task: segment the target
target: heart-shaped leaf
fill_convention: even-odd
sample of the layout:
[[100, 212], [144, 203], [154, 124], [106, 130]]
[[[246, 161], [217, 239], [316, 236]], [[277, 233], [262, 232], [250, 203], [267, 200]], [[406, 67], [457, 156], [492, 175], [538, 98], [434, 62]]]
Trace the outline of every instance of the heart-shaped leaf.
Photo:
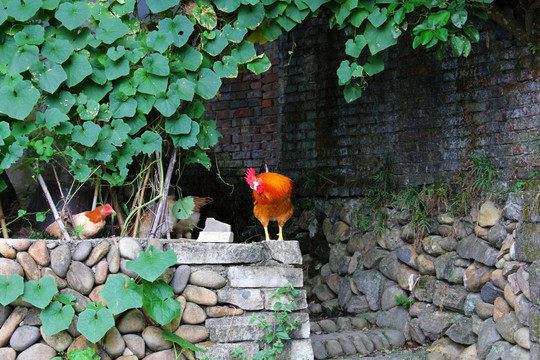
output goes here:
[[167, 88], [168, 81], [167, 77], [158, 76], [153, 74], [148, 73], [144, 68], [138, 68], [134, 73], [134, 80], [136, 84], [138, 84], [137, 90], [142, 93], [146, 94], [155, 95], [160, 92], [165, 92]]
[[124, 276], [117, 274], [108, 278], [100, 294], [106, 302], [108, 307], [114, 315], [119, 314], [129, 309], [138, 308], [142, 307], [142, 290], [141, 286], [137, 285], [133, 279], [126, 280]]
[[362, 35], [358, 35], [353, 39], [355, 40], [351, 39], [347, 40], [346, 44], [346, 49], [345, 51], [347, 55], [357, 58], [360, 54], [363, 49], [367, 44], [367, 42], [364, 36]]
[[125, 55], [126, 53], [125, 47], [120, 45], [116, 47], [110, 47], [107, 51], [107, 55], [111, 60], [115, 61], [119, 59]]
[[131, 130], [130, 126], [126, 124], [123, 120], [119, 119], [114, 119], [110, 125], [105, 125], [102, 129], [100, 135], [103, 140], [108, 140], [112, 144], [116, 146], [121, 146], [125, 143], [128, 138], [129, 131]]
[[191, 125], [191, 129], [189, 134], [175, 135], [171, 135], [171, 139], [173, 140], [173, 144], [177, 147], [180, 147], [184, 149], [188, 149], [192, 147], [197, 145], [198, 139], [197, 141], [197, 136], [200, 131], [200, 127], [198, 123], [192, 120]]
[[172, 116], [177, 110], [180, 104], [180, 97], [173, 91], [168, 91], [166, 94], [162, 92], [157, 94], [156, 99], [154, 106], [160, 113], [166, 117]]
[[200, 123], [200, 131], [197, 136], [198, 142], [198, 146], [203, 149], [207, 149], [214, 146], [218, 143], [220, 137], [223, 135], [217, 131], [216, 126], [216, 122], [212, 120], [201, 120]]
[[108, 57], [104, 64], [105, 68], [105, 74], [108, 80], [113, 80], [123, 76], [128, 75], [130, 71], [129, 62], [126, 58], [122, 58], [116, 61], [114, 61], [109, 58]]
[[180, 59], [179, 63], [183, 66], [186, 70], [195, 71], [201, 66], [203, 57], [201, 53], [190, 46], [184, 46], [178, 53], [178, 59]]
[[56, 334], [63, 330], [68, 329], [73, 319], [75, 313], [74, 309], [72, 305], [65, 305], [63, 306], [61, 302], [57, 301], [53, 301], [46, 307], [41, 312], [39, 316], [42, 323], [44, 333], [49, 336]]
[[214, 0], [213, 2], [219, 10], [226, 13], [230, 13], [236, 10], [240, 6], [241, 2], [240, 0]]
[[28, 0], [24, 1], [18, 0], [9, 0], [3, 2], [6, 7], [6, 11], [7, 15], [12, 17], [16, 20], [22, 22], [26, 21], [33, 17], [37, 12], [40, 8], [42, 4], [42, 0]]
[[94, 145], [97, 141], [101, 130], [100, 126], [90, 121], [84, 121], [82, 128], [79, 124], [73, 128], [72, 140], [85, 146], [90, 147]]
[[66, 114], [69, 112], [76, 101], [74, 96], [70, 93], [66, 91], [61, 91], [59, 94], [57, 93], [49, 95], [45, 100], [45, 103], [51, 108], [57, 109], [63, 113]]
[[154, 53], [149, 56], [145, 57], [142, 62], [144, 67], [147, 71], [149, 73], [160, 76], [168, 76], [170, 72], [169, 65], [169, 59], [164, 56], [160, 54]]
[[149, 130], [147, 130], [142, 134], [140, 138], [142, 141], [141, 151], [146, 154], [149, 155], [157, 151], [161, 151], [162, 139], [160, 135]]
[[96, 343], [103, 338], [103, 337], [115, 324], [114, 318], [111, 310], [104, 307], [96, 307], [93, 303], [89, 303], [84, 311], [78, 315], [77, 330], [91, 342], [95, 344]]
[[211, 4], [211, 3], [201, 3], [197, 7], [193, 8], [193, 15], [201, 26], [208, 30], [213, 30], [217, 25], [217, 16]]
[[192, 196], [187, 196], [176, 201], [172, 209], [172, 214], [178, 219], [183, 220], [189, 218], [193, 213], [194, 207], [195, 205], [194, 200]]
[[256, 5], [252, 6], [250, 5], [241, 7], [238, 13], [238, 22], [242, 28], [243, 27], [253, 30], [257, 28], [261, 23], [264, 19], [264, 13], [265, 15], [264, 6], [260, 1]]
[[366, 28], [364, 34], [366, 40], [367, 40], [369, 49], [372, 55], [374, 55], [383, 50], [387, 48], [396, 44], [397, 40], [394, 36], [394, 22], [391, 20], [386, 22], [384, 26], [380, 26], [377, 28], [373, 26], [369, 23], [366, 24]]
[[199, 148], [195, 148], [194, 150], [189, 152], [185, 160], [186, 164], [199, 164], [205, 167], [209, 170], [211, 166], [211, 161], [206, 151]]
[[130, 270], [134, 271], [139, 274], [142, 278], [148, 281], [154, 281], [169, 267], [175, 265], [177, 262], [177, 258], [175, 253], [172, 249], [165, 252], [155, 248], [154, 246], [150, 245], [147, 251], [143, 252], [142, 251], [137, 259], [126, 263], [126, 267]]
[[67, 75], [67, 79], [66, 82], [69, 87], [72, 87], [80, 82], [92, 73], [92, 67], [89, 62], [85, 55], [78, 54], [73, 54], [66, 62], [64, 65], [64, 69]]
[[100, 21], [98, 29], [96, 31], [96, 38], [102, 41], [106, 44], [112, 44], [116, 40], [126, 35], [129, 30], [128, 26], [123, 23], [121, 19], [117, 18], [112, 18], [108, 19], [104, 19]]
[[40, 88], [49, 93], [54, 93], [58, 88], [67, 78], [67, 76], [63, 68], [59, 64], [52, 62], [46, 65], [40, 62], [36, 62], [30, 67], [30, 71], [33, 77], [33, 80], [37, 82]]
[[33, 45], [24, 45], [17, 48], [15, 53], [11, 62], [11, 66], [9, 67], [9, 71], [13, 73], [21, 73], [29, 69], [30, 65], [35, 62], [39, 61], [39, 50], [37, 46]]
[[173, 43], [174, 39], [170, 32], [160, 31], [153, 31], [148, 34], [147, 39], [147, 45], [151, 48], [159, 52], [165, 52], [172, 43]]
[[212, 40], [204, 37], [202, 39], [203, 49], [208, 53], [213, 56], [218, 56], [225, 48], [228, 44], [228, 41], [226, 37], [222, 32], [218, 30], [214, 30], [213, 33], [215, 35]]
[[268, 70], [271, 66], [271, 64], [269, 59], [266, 54], [264, 54], [259, 58], [255, 60], [248, 63], [247, 66], [248, 70], [249, 70], [258, 75]]
[[198, 347], [194, 345], [188, 341], [168, 331], [163, 330], [162, 333], [164, 340], [170, 341], [177, 344], [183, 349], [188, 349], [194, 352], [201, 352], [203, 353], [208, 351], [206, 350]]
[[137, 109], [144, 114], [148, 114], [153, 107], [155, 100], [155, 96], [152, 96], [147, 94], [141, 93], [137, 93], [135, 97], [135, 99], [137, 102]]
[[369, 76], [372, 76], [384, 70], [384, 60], [382, 55], [381, 54], [377, 54], [368, 57], [368, 61], [363, 67], [366, 72]]
[[170, 323], [174, 319], [179, 317], [180, 315], [181, 304], [173, 298], [174, 294], [172, 287], [170, 286], [162, 280], [159, 280], [154, 282], [143, 281], [143, 305], [147, 313], [162, 326]]
[[[124, 122], [130, 127], [129, 135], [134, 135], [138, 133], [143, 127], [147, 125], [146, 116], [145, 118], [144, 114], [139, 111], [138, 111], [134, 117], [130, 118], [124, 118]], [[140, 151], [142, 148], [142, 144], [141, 146], [137, 146], [137, 147]], [[141, 140], [137, 138], [134, 139], [132, 139], [132, 143], [136, 140]]]
[[240, 46], [232, 50], [231, 55], [237, 62], [241, 64], [249, 62], [255, 59], [257, 55], [254, 44], [248, 41], [244, 41], [238, 45]]
[[15, 41], [18, 46], [27, 45], [41, 45], [44, 41], [44, 30], [43, 26], [37, 25], [26, 25], [21, 31], [16, 33], [14, 36]]
[[179, 48], [186, 44], [194, 30], [193, 23], [185, 16], [181, 15], [177, 15], [174, 19], [166, 18], [160, 21], [159, 26], [160, 30], [171, 34], [173, 38], [173, 44]]
[[8, 123], [4, 121], [0, 121], [0, 146], [2, 146], [6, 143], [3, 140], [10, 136], [11, 134], [10, 130], [9, 123]]
[[121, 16], [129, 14], [133, 12], [136, 1], [137, 0], [123, 0], [121, 1], [117, 1], [113, 2], [111, 8], [112, 12], [118, 16]]
[[73, 51], [73, 47], [68, 40], [64, 40], [52, 38], [47, 40], [43, 46], [42, 51], [42, 55], [51, 61], [61, 64], [67, 60], [71, 55]]
[[81, 1], [79, 2], [65, 2], [60, 5], [57, 10], [55, 14], [55, 18], [62, 22], [63, 26], [70, 30], [72, 30], [80, 26], [91, 16], [91, 12], [88, 6], [89, 2]]
[[195, 84], [189, 80], [185, 78], [184, 78], [177, 80], [175, 83], [171, 84], [170, 89], [176, 92], [181, 100], [188, 101], [192, 101], [194, 96], [195, 90]]
[[99, 141], [96, 145], [88, 149], [87, 150], [86, 156], [88, 159], [101, 161], [105, 164], [109, 162], [113, 159], [112, 154], [118, 149], [108, 141], [102, 140], [104, 141]]
[[165, 129], [167, 133], [175, 135], [182, 134], [188, 134], [191, 130], [191, 125], [192, 121], [190, 117], [185, 114], [180, 114], [182, 115], [172, 117], [166, 119], [165, 124]]
[[222, 83], [220, 78], [215, 72], [210, 69], [202, 68], [198, 73], [196, 78], [194, 82], [196, 83], [195, 91], [198, 95], [207, 100], [211, 99], [215, 97], [220, 88]]
[[33, 280], [27, 281], [24, 285], [24, 293], [22, 299], [41, 309], [45, 308], [49, 304], [53, 297], [58, 291], [56, 284], [53, 278], [49, 276], [43, 276], [39, 281]]
[[40, 94], [38, 90], [33, 86], [30, 81], [24, 80], [16, 83], [14, 87], [6, 86], [0, 87], [0, 112], [15, 119], [24, 120], [30, 113], [36, 104]]
[[126, 95], [118, 91], [110, 95], [110, 110], [115, 118], [133, 117], [135, 114], [137, 106], [137, 102], [134, 98], [125, 96]]
[[[3, 306], [7, 306], [21, 295], [23, 294], [24, 290], [24, 280], [21, 276], [17, 274], [12, 274], [8, 280], [6, 275], [0, 275], [0, 302]], [[0, 139], [3, 137], [0, 133]], [[0, 129], [5, 127], [0, 126]]]
[[221, 61], [216, 61], [213, 66], [213, 69], [220, 78], [236, 78], [238, 75], [238, 63], [233, 57], [229, 56], [224, 56]]

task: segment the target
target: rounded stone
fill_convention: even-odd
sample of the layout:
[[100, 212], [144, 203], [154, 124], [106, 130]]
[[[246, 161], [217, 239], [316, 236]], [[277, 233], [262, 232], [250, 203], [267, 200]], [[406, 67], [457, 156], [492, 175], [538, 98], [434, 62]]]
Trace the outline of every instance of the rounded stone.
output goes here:
[[43, 266], [48, 266], [50, 263], [50, 257], [46, 242], [42, 240], [38, 240], [31, 245], [28, 250], [29, 255], [33, 258], [38, 265]]
[[125, 259], [121, 259], [120, 261], [120, 265], [119, 267], [121, 272], [131, 278], [137, 278], [138, 276], [138, 274], [134, 271], [127, 269], [126, 265], [129, 260]]
[[88, 295], [92, 290], [94, 286], [95, 281], [94, 274], [90, 268], [84, 264], [78, 261], [73, 261], [67, 273], [67, 280], [70, 287], [74, 290], [84, 295]]
[[149, 356], [144, 357], [144, 360], [176, 360], [176, 354], [174, 350], [173, 349], [170, 349], [166, 350], [160, 351], [147, 355]]
[[55, 282], [58, 289], [63, 289], [67, 287], [67, 282], [66, 280], [59, 277], [51, 268], [47, 267], [41, 269], [41, 272], [42, 276], [49, 276], [53, 278]]
[[3, 347], [5, 348], [0, 348], [0, 359], [7, 360], [16, 360], [16, 356], [17, 354], [15, 350], [11, 348], [7, 347]]
[[6, 241], [2, 239], [0, 239], [0, 253], [3, 257], [11, 259], [14, 259], [16, 256], [17, 251], [15, 249], [8, 245]]
[[420, 254], [416, 259], [417, 266], [419, 271], [422, 275], [434, 275], [436, 274], [434, 262], [435, 258], [429, 255], [425, 254]]
[[475, 305], [476, 314], [480, 317], [480, 318], [484, 320], [493, 316], [493, 311], [494, 305], [488, 303], [480, 302]]
[[125, 341], [126, 346], [133, 354], [137, 356], [137, 358], [141, 359], [144, 357], [145, 353], [145, 344], [144, 340], [141, 336], [133, 334], [127, 334], [123, 336], [124, 343]]
[[18, 252], [16, 256], [17, 262], [22, 266], [25, 276], [26, 280], [34, 280], [38, 281], [41, 277], [41, 273], [39, 268], [37, 264], [33, 258], [26, 252]]
[[55, 350], [51, 347], [45, 344], [37, 343], [22, 352], [18, 355], [17, 360], [49, 360], [53, 358], [57, 354]]
[[226, 278], [214, 271], [206, 270], [199, 270], [201, 271], [192, 272], [189, 278], [189, 283], [193, 285], [214, 289], [218, 289], [221, 288], [227, 284]]
[[493, 315], [493, 320], [496, 321], [500, 318], [509, 313], [510, 313], [511, 309], [508, 303], [501, 297], [497, 297], [494, 302]]
[[26, 239], [18, 239], [14, 241], [12, 245], [15, 250], [18, 251], [27, 251], [29, 247], [30, 247], [32, 243], [30, 240]]
[[207, 330], [205, 326], [199, 325], [182, 325], [173, 333], [178, 336], [192, 343], [198, 343], [206, 340], [209, 335]]
[[105, 285], [99, 285], [92, 290], [88, 296], [90, 299], [92, 301], [97, 304], [100, 302], [103, 302], [106, 306], [106, 304], [105, 300], [101, 297], [101, 291], [104, 286]]
[[174, 274], [173, 278], [171, 282], [171, 285], [175, 294], [180, 294], [185, 288], [190, 278], [191, 272], [191, 267], [187, 265], [179, 265]]
[[94, 265], [104, 257], [105, 257], [108, 252], [110, 248], [110, 244], [107, 240], [103, 240], [93, 248], [88, 259], [86, 261], [86, 265], [90, 267]]
[[23, 351], [28, 348], [36, 342], [37, 342], [40, 337], [40, 332], [37, 327], [24, 325], [17, 328], [13, 333], [10, 339], [9, 345], [14, 349], [19, 352]]
[[105, 261], [101, 261], [96, 265], [95, 272], [95, 283], [98, 284], [104, 284], [107, 278], [109, 268], [109, 264]]
[[194, 303], [187, 301], [184, 312], [182, 316], [182, 322], [187, 324], [191, 324], [193, 325], [202, 323], [206, 320], [207, 316], [204, 310], [198, 305]]
[[4, 275], [8, 278], [15, 274], [22, 276], [20, 277], [24, 277], [24, 271], [22, 267], [17, 261], [10, 259], [4, 258], [0, 258], [0, 275]]
[[217, 294], [211, 290], [202, 287], [191, 285], [187, 285], [182, 294], [188, 302], [192, 302], [201, 305], [213, 306], [217, 304]]
[[93, 348], [96, 352], [97, 353], [99, 354], [99, 349], [97, 345], [92, 343], [86, 339], [83, 335], [81, 335], [74, 339], [74, 340], [66, 352], [66, 353], [70, 353], [72, 351], [80, 350], [84, 350], [89, 347]]
[[114, 242], [111, 246], [107, 255], [107, 261], [109, 265], [109, 272], [114, 274], [118, 272], [120, 268], [120, 255], [118, 245]]
[[60, 291], [61, 294], [69, 294], [74, 295], [76, 299], [74, 305], [74, 309], [77, 314], [85, 310], [87, 305], [90, 301], [90, 299], [86, 296], [77, 291], [74, 290], [70, 288], [66, 288]]
[[238, 316], [243, 314], [243, 309], [221, 306], [208, 306], [210, 307], [206, 307], [205, 311], [207, 316], [213, 318], [217, 318], [227, 316]]
[[41, 326], [40, 332], [43, 339], [46, 343], [57, 351], [64, 351], [70, 346], [73, 341], [73, 339], [69, 333], [65, 330], [61, 331], [56, 334], [50, 336], [45, 334]]
[[51, 268], [59, 277], [64, 278], [69, 270], [71, 262], [71, 252], [69, 246], [65, 244], [63, 244], [52, 250], [50, 254], [51, 262]]
[[126, 345], [122, 336], [116, 327], [112, 327], [105, 335], [102, 341], [102, 345], [104, 350], [113, 358], [120, 356], [125, 351]]
[[147, 322], [143, 312], [138, 309], [131, 309], [124, 313], [121, 317], [117, 323], [117, 327], [119, 331], [123, 334], [137, 333], [143, 331], [147, 324]]
[[119, 248], [120, 256], [127, 259], [132, 260], [136, 259], [139, 255], [141, 250], [143, 249], [141, 245], [137, 240], [130, 238], [122, 238], [119, 242]]
[[155, 351], [159, 351], [169, 349], [172, 347], [172, 342], [168, 341], [163, 338], [162, 331], [159, 327], [150, 326], [143, 329], [142, 336], [144, 340], [146, 345], [150, 350]]
[[73, 260], [77, 261], [81, 261], [81, 262], [86, 260], [90, 254], [92, 250], [92, 243], [89, 241], [80, 241], [75, 248], [75, 249], [72, 256]]
[[514, 339], [517, 344], [523, 348], [527, 349], [531, 349], [530, 332], [529, 327], [522, 327], [517, 330], [516, 331], [514, 335]]

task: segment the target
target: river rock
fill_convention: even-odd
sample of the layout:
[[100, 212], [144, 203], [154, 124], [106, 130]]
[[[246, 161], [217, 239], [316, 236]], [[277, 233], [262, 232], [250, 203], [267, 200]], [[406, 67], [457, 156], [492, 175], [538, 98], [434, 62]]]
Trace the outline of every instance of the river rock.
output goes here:
[[455, 284], [459, 284], [463, 283], [464, 273], [465, 275], [465, 269], [458, 266], [454, 266], [454, 263], [459, 257], [457, 253], [452, 251], [437, 257], [434, 264], [437, 278], [442, 280], [446, 280], [451, 283]]
[[76, 299], [74, 305], [74, 309], [77, 314], [85, 310], [87, 305], [90, 301], [90, 299], [86, 296], [77, 291], [74, 290], [70, 288], [65, 288], [60, 291], [61, 294], [70, 294], [74, 295]]
[[119, 242], [119, 248], [120, 256], [127, 259], [131, 260], [135, 260], [143, 249], [141, 244], [136, 240], [132, 238], [122, 238]]
[[116, 327], [112, 327], [105, 335], [102, 341], [103, 348], [111, 357], [115, 358], [119, 356], [125, 351], [126, 345], [124, 341], [122, 336], [119, 331]]
[[192, 343], [197, 343], [207, 340], [209, 335], [207, 330], [205, 326], [201, 325], [182, 325], [173, 333]]
[[457, 253], [463, 258], [468, 259], [472, 259], [476, 260], [485, 265], [489, 266], [493, 266], [497, 262], [497, 258], [498, 252], [495, 248], [491, 247], [487, 241], [478, 238], [474, 235], [469, 235], [469, 236], [459, 241], [457, 245]]
[[0, 348], [0, 359], [7, 360], [16, 360], [17, 353], [16, 352], [14, 349], [7, 347], [3, 347], [5, 348]]
[[8, 245], [6, 241], [2, 239], [0, 239], [0, 253], [4, 258], [15, 259], [17, 252], [14, 248], [9, 245]]
[[397, 248], [396, 254], [397, 252], [397, 257], [400, 261], [413, 268], [417, 270], [418, 270], [417, 259], [418, 255], [413, 245], [405, 245], [398, 249]]
[[191, 285], [187, 285], [184, 290], [182, 294], [188, 302], [192, 302], [201, 305], [213, 306], [217, 304], [217, 296], [215, 292], [211, 290], [198, 286]]
[[100, 261], [97, 265], [95, 269], [95, 283], [98, 284], [104, 284], [106, 281], [108, 273], [109, 268], [109, 264], [105, 261]]
[[113, 274], [117, 273], [119, 271], [120, 267], [120, 254], [118, 245], [115, 241], [110, 247], [109, 251], [107, 254], [107, 262], [109, 265], [109, 272]]
[[135, 355], [136, 355], [138, 359], [142, 359], [144, 357], [145, 353], [145, 348], [146, 348], [144, 340], [141, 336], [133, 334], [127, 334], [123, 336], [123, 339], [125, 343], [127, 348]]
[[530, 333], [529, 327], [520, 327], [514, 334], [514, 339], [517, 345], [521, 346], [521, 347], [529, 350], [531, 348], [531, 344]]
[[57, 276], [55, 272], [50, 268], [46, 267], [41, 269], [41, 275], [44, 276], [49, 276], [53, 278], [55, 282], [57, 287], [59, 290], [63, 289], [67, 287], [67, 281], [64, 279]]
[[206, 320], [207, 316], [204, 310], [198, 305], [192, 302], [188, 301], [186, 304], [184, 312], [182, 316], [182, 322], [188, 324], [194, 325], [203, 323]]
[[436, 274], [434, 262], [435, 262], [435, 257], [433, 257], [427, 254], [421, 254], [417, 257], [416, 261], [419, 272], [423, 275], [434, 275]]
[[85, 263], [87, 266], [91, 267], [94, 265], [104, 257], [108, 252], [110, 248], [110, 244], [107, 240], [103, 240], [93, 248], [88, 258]]
[[0, 329], [0, 347], [1, 347], [8, 343], [10, 338], [21, 322], [25, 317], [28, 311], [27, 308], [21, 306], [17, 306], [10, 314]]
[[467, 290], [471, 292], [479, 292], [484, 284], [490, 280], [491, 276], [492, 268], [476, 263], [473, 263], [466, 269], [463, 278], [464, 285]]
[[150, 350], [155, 351], [159, 351], [169, 349], [172, 347], [172, 342], [168, 341], [163, 338], [162, 331], [159, 327], [150, 326], [143, 329], [142, 336], [144, 340], [146, 345]]
[[477, 342], [477, 336], [472, 330], [472, 321], [470, 317], [463, 316], [456, 321], [450, 326], [446, 332], [446, 335], [453, 341], [460, 344], [467, 345], [471, 345]]
[[189, 283], [193, 285], [204, 287], [212, 289], [217, 289], [221, 288], [227, 284], [227, 279], [218, 273], [214, 271], [208, 270], [199, 270], [201, 271], [191, 272], [189, 279]]
[[227, 316], [238, 316], [243, 314], [243, 310], [241, 309], [231, 307], [221, 306], [208, 306], [210, 307], [206, 307], [205, 311], [207, 316], [210, 317], [215, 318]]
[[509, 305], [503, 297], [497, 297], [494, 302], [493, 314], [493, 318], [495, 322], [496, 321], [503, 316], [510, 313], [511, 309]]
[[146, 319], [143, 313], [138, 309], [132, 309], [125, 312], [120, 318], [117, 322], [117, 327], [119, 331], [123, 334], [138, 333], [144, 330], [147, 325]]
[[478, 336], [478, 341], [477, 346], [479, 359], [484, 359], [490, 351], [492, 345], [497, 341], [501, 340], [501, 336], [496, 329], [495, 323], [492, 319], [488, 319], [481, 323], [477, 334]]
[[19, 352], [23, 351], [39, 340], [40, 336], [39, 330], [37, 327], [24, 325], [17, 328], [13, 333], [10, 339], [9, 345], [14, 349]]
[[499, 318], [496, 322], [496, 328], [500, 335], [507, 341], [515, 345], [514, 335], [517, 330], [522, 327], [514, 312], [510, 313], [505, 315]]
[[491, 245], [492, 245], [498, 248], [501, 248], [503, 242], [506, 238], [508, 234], [505, 226], [499, 223], [498, 223], [489, 229], [487, 236], [487, 239]]
[[430, 255], [435, 256], [439, 256], [447, 252], [448, 251], [444, 249], [442, 245], [443, 239], [444, 238], [438, 235], [431, 235], [422, 239], [422, 245], [425, 252]]
[[73, 341], [73, 339], [67, 330], [63, 330], [53, 335], [46, 335], [43, 330], [43, 327], [40, 328], [40, 333], [44, 341], [58, 352], [65, 351], [70, 346]]
[[386, 285], [389, 281], [386, 277], [379, 272], [375, 270], [358, 270], [353, 273], [353, 280], [358, 290], [362, 292], [366, 297], [366, 299], [372, 311], [376, 311], [380, 309], [380, 297]]
[[20, 277], [24, 277], [24, 271], [22, 267], [17, 261], [10, 259], [4, 258], [0, 258], [0, 275], [4, 275], [8, 278], [15, 274], [22, 276]]
[[482, 287], [481, 292], [482, 300], [487, 303], [494, 304], [495, 299], [500, 296], [503, 297], [504, 295], [504, 291], [498, 288], [490, 282], [488, 280]]
[[183, 292], [190, 278], [191, 272], [191, 267], [187, 265], [180, 265], [175, 271], [173, 278], [171, 282], [171, 285], [175, 294], [179, 294]]
[[51, 347], [45, 344], [39, 343], [33, 345], [19, 354], [16, 360], [49, 360], [55, 356], [56, 356], [56, 351]]
[[37, 264], [33, 258], [26, 252], [18, 252], [16, 256], [17, 261], [23, 269], [25, 276], [26, 280], [34, 280], [38, 281], [41, 277], [41, 272]]
[[28, 253], [35, 261], [38, 265], [43, 266], [48, 266], [50, 263], [50, 257], [46, 242], [42, 240], [38, 240], [33, 243], [28, 249]]
[[92, 243], [89, 241], [80, 241], [82, 242], [78, 242], [73, 252], [72, 259], [76, 261], [80, 261], [82, 262], [86, 260], [90, 254], [92, 250]]
[[95, 281], [94, 274], [90, 268], [84, 264], [77, 261], [73, 261], [67, 273], [66, 278], [70, 287], [74, 290], [84, 295], [88, 295], [92, 290], [94, 286]]
[[64, 244], [59, 246], [50, 252], [51, 264], [52, 269], [59, 277], [64, 278], [68, 272], [71, 262], [71, 251], [68, 245]]

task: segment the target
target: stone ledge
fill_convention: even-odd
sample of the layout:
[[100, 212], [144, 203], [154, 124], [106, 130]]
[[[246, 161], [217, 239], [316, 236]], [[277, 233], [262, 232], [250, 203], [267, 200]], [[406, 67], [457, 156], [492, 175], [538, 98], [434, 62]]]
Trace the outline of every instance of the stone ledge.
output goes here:
[[303, 274], [302, 269], [298, 268], [273, 267], [269, 266], [232, 266], [227, 269], [227, 277], [229, 280], [229, 286], [236, 288], [277, 288], [285, 286], [289, 283], [294, 287], [303, 287]]
[[182, 242], [174, 241], [176, 242], [164, 241], [166, 250], [171, 249], [177, 254], [178, 264], [242, 264], [257, 263], [263, 260], [262, 252], [263, 246], [259, 244], [214, 243], [197, 243], [196, 241]]

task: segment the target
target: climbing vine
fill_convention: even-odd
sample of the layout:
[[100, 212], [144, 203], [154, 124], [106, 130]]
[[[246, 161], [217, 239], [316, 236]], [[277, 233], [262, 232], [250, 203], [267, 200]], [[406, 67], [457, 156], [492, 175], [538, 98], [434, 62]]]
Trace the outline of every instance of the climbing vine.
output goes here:
[[[139, 171], [133, 164], [145, 164], [145, 159], [173, 148], [181, 150], [180, 161], [182, 165], [197, 163], [209, 168], [212, 164], [205, 151], [217, 144], [220, 136], [214, 120], [206, 118], [204, 103], [217, 97], [223, 78], [236, 78], [240, 69], [259, 74], [270, 68], [270, 61], [264, 53], [258, 53], [255, 44], [274, 40], [308, 18], [325, 11], [330, 17], [330, 27], [342, 30], [347, 36], [345, 51], [349, 58], [341, 63], [337, 73], [346, 100], [350, 102], [360, 97], [366, 78], [384, 70], [382, 51], [396, 44], [400, 36], [407, 31], [414, 37], [413, 46], [437, 47], [440, 57], [444, 54], [447, 42], [459, 56], [468, 56], [472, 41], [478, 41], [479, 34], [470, 19], [484, 15], [484, 9], [492, 0], [200, 0], [193, 1], [163, 0], [123, 0], [101, 1], [47, 0], [0, 0], [0, 173], [14, 165], [21, 158], [39, 172], [45, 163], [63, 160], [76, 180], [101, 182], [114, 186], [124, 185], [129, 175]], [[0, 192], [7, 185], [0, 179]]]

